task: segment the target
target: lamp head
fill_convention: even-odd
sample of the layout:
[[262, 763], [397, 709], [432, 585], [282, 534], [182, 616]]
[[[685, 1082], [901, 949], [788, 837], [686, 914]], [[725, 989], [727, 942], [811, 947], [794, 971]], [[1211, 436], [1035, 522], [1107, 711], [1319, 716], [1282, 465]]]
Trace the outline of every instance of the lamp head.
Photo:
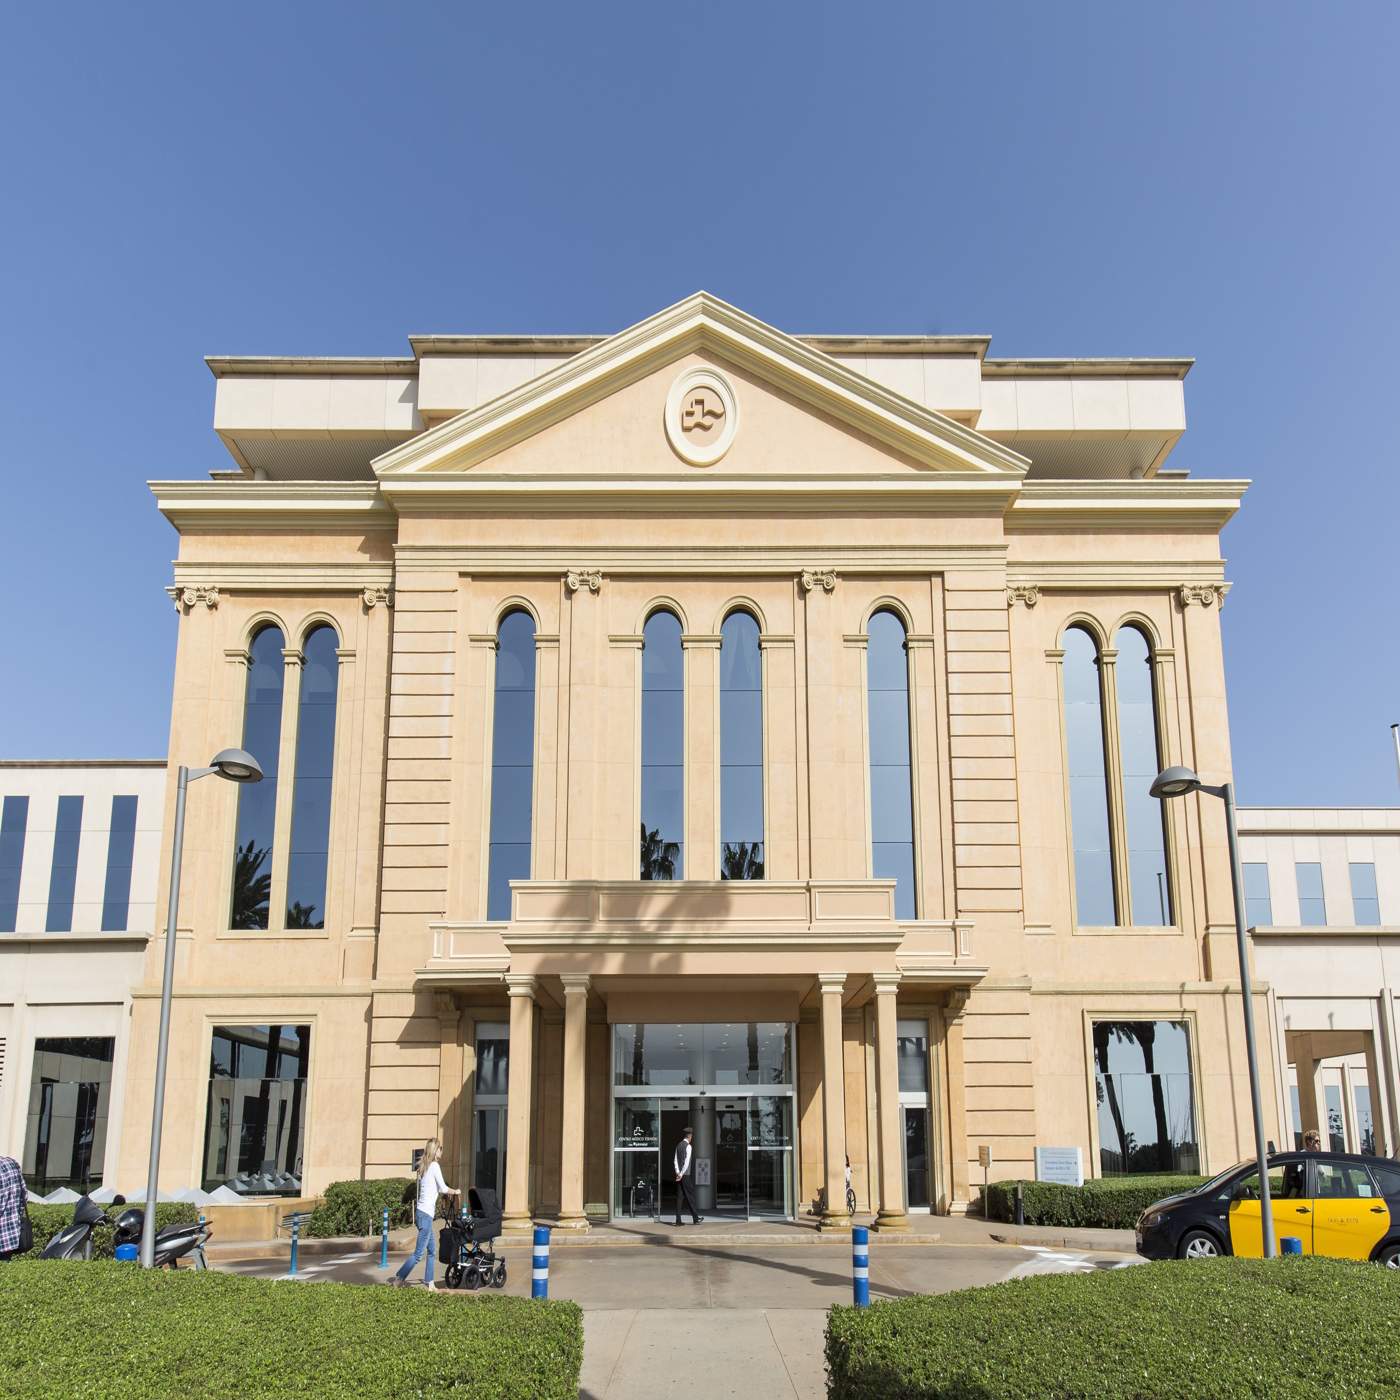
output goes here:
[[240, 749], [227, 749], [215, 755], [210, 766], [222, 777], [231, 781], [241, 783], [255, 783], [262, 779], [263, 773], [258, 761], [249, 753]]
[[1202, 784], [1198, 776], [1190, 769], [1182, 766], [1172, 766], [1161, 772], [1150, 786], [1150, 795], [1160, 799], [1168, 799], [1186, 795], [1200, 789]]

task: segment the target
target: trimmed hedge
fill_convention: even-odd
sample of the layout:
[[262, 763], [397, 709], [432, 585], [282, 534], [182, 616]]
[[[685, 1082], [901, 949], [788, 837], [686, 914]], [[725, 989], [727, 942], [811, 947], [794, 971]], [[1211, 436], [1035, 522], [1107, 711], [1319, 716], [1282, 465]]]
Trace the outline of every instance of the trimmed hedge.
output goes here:
[[0, 1395], [36, 1400], [72, 1400], [72, 1396], [127, 1400], [199, 1396], [201, 1400], [264, 1400], [310, 1396], [331, 1400], [453, 1396], [491, 1400], [575, 1400], [583, 1351], [582, 1312], [574, 1302], [442, 1294], [326, 1282], [307, 1285], [208, 1272], [145, 1271], [128, 1264], [17, 1261], [0, 1266]]
[[[1033, 1181], [1022, 1181], [1025, 1224], [1085, 1228], [1132, 1229], [1142, 1211], [1164, 1197], [1194, 1189], [1210, 1178], [1184, 1175], [1143, 1175], [1105, 1178], [1087, 1181], [1081, 1187]], [[1015, 1180], [990, 1184], [984, 1195], [984, 1215], [989, 1219], [1011, 1222], [1015, 1220]]]
[[[74, 1204], [31, 1204], [27, 1205], [34, 1236], [34, 1253], [41, 1251], [53, 1236], [72, 1223]], [[188, 1202], [160, 1202], [156, 1209], [157, 1230], [178, 1224], [194, 1224], [198, 1219], [199, 1209]], [[113, 1257], [112, 1230], [98, 1225], [93, 1231], [93, 1259], [109, 1259]], [[102, 1207], [109, 1221], [113, 1221], [123, 1212], [133, 1207], [141, 1207], [144, 1203], [135, 1201], [122, 1205], [106, 1205]]]
[[1322, 1396], [1367, 1400], [1396, 1396], [1395, 1316], [1400, 1306], [1400, 1274], [1369, 1264], [1302, 1256], [1274, 1261], [1233, 1259], [1157, 1263], [1077, 1275], [1047, 1275], [948, 1294], [878, 1302], [866, 1310], [835, 1306], [828, 1317], [826, 1340], [830, 1400], [908, 1400], [1055, 1397], [1093, 1397], [1097, 1400], [1183, 1400], [1187, 1397], [1263, 1397], [1292, 1400]]
[[383, 1208], [390, 1208], [390, 1229], [413, 1225], [413, 1202], [403, 1203], [404, 1192], [415, 1180], [410, 1177], [384, 1179], [340, 1181], [330, 1184], [303, 1227], [303, 1235], [309, 1237], [378, 1236], [381, 1232]]

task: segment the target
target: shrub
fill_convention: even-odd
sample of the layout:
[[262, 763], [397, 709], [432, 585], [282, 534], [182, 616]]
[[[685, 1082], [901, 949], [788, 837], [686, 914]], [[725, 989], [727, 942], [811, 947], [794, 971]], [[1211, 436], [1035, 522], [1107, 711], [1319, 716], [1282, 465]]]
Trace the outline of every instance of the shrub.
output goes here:
[[1047, 1275], [937, 1296], [878, 1302], [868, 1309], [832, 1308], [827, 1325], [826, 1353], [831, 1400], [924, 1400], [931, 1397], [1094, 1397], [1098, 1400], [1265, 1396], [1278, 1400], [1331, 1396], [1360, 1400], [1396, 1395], [1394, 1316], [1400, 1301], [1400, 1275], [1370, 1264], [1309, 1257], [1274, 1261], [1237, 1259], [1167, 1262], [1075, 1275]]
[[1183, 1175], [1147, 1175], [1104, 1178], [1085, 1182], [1081, 1187], [1033, 1181], [991, 1183], [984, 1196], [986, 1218], [1010, 1222], [1015, 1220], [1015, 1188], [1018, 1183], [1023, 1187], [1024, 1220], [1026, 1224], [1084, 1228], [1133, 1228], [1141, 1211], [1164, 1197], [1196, 1188], [1209, 1178]]
[[[54, 1235], [72, 1223], [74, 1204], [31, 1204], [27, 1205], [34, 1236], [34, 1252], [40, 1252]], [[156, 1225], [158, 1230], [172, 1225], [196, 1223], [199, 1213], [198, 1207], [186, 1202], [160, 1202], [156, 1209]], [[113, 1257], [112, 1231], [99, 1225], [93, 1231], [93, 1259], [109, 1259]], [[138, 1201], [120, 1205], [104, 1205], [103, 1209], [109, 1221], [114, 1221], [123, 1211], [143, 1204]]]
[[201, 1400], [267, 1400], [291, 1396], [333, 1400], [454, 1396], [485, 1400], [572, 1400], [577, 1395], [583, 1345], [581, 1312], [574, 1302], [439, 1294], [326, 1282], [309, 1286], [210, 1272], [145, 1271], [128, 1264], [22, 1261], [0, 1266], [0, 1395], [36, 1400], [68, 1400], [77, 1396], [119, 1400], [199, 1396]]
[[414, 1209], [412, 1199], [406, 1204], [403, 1200], [404, 1191], [413, 1183], [414, 1178], [391, 1178], [387, 1179], [342, 1181], [330, 1184], [304, 1225], [303, 1234], [310, 1237], [377, 1236], [381, 1233], [382, 1211], [387, 1206], [390, 1211], [390, 1229], [412, 1225]]

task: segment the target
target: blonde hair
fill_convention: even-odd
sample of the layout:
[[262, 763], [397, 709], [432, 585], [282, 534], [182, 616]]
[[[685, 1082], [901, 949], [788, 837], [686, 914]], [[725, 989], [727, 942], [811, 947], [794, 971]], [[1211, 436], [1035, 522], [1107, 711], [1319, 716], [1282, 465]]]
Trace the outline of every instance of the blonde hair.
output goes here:
[[437, 1138], [431, 1138], [426, 1143], [416, 1171], [417, 1179], [421, 1180], [424, 1174], [432, 1163], [437, 1160], [441, 1149], [441, 1143]]

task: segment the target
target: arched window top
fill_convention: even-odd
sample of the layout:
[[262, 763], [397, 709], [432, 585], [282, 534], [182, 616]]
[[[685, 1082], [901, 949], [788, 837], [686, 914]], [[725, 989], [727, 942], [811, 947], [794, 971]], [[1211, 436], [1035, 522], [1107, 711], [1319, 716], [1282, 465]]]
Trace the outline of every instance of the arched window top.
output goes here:
[[683, 686], [682, 662], [683, 650], [681, 645], [682, 625], [677, 615], [667, 608], [658, 608], [648, 616], [643, 631], [643, 688], [663, 690], [681, 690]]
[[760, 631], [758, 621], [745, 609], [735, 609], [727, 615], [721, 627], [720, 676], [722, 688], [754, 690], [761, 688], [761, 654], [759, 645]]
[[720, 655], [721, 719], [720, 734], [721, 764], [720, 807], [721, 875], [723, 879], [756, 879], [764, 877], [763, 715], [762, 668], [758, 621], [746, 610], [735, 609], [729, 613], [722, 624]]
[[318, 623], [304, 635], [299, 685], [290, 849], [287, 875], [286, 928], [320, 928], [325, 926], [338, 676], [338, 636], [333, 626]]
[[504, 600], [499, 607], [497, 614], [496, 629], [498, 635], [503, 624], [513, 615], [522, 614], [529, 620], [532, 632], [539, 630], [540, 621], [533, 605], [524, 597], [511, 597]]
[[535, 645], [536, 623], [532, 615], [523, 609], [517, 608], [507, 612], [501, 619], [497, 627], [496, 690], [528, 690], [533, 692], [535, 676]]
[[679, 631], [684, 632], [688, 627], [688, 620], [684, 611], [675, 599], [667, 596], [661, 596], [651, 599], [642, 610], [641, 616], [643, 620], [642, 630], [644, 634], [654, 618], [660, 615], [668, 615], [674, 620]]
[[337, 689], [339, 661], [338, 655], [339, 639], [335, 629], [327, 624], [316, 624], [305, 634], [302, 646], [302, 670], [300, 686], [300, 703], [334, 703]]
[[1097, 638], [1082, 626], [1075, 625], [1065, 631], [1062, 641], [1064, 656], [1064, 683], [1066, 704], [1082, 703], [1100, 706], [1101, 696], [1099, 676], [1100, 646]]
[[908, 691], [907, 632], [904, 620], [892, 610], [884, 608], [871, 616], [867, 627], [869, 682], [872, 689]]
[[487, 920], [507, 920], [512, 916], [510, 881], [529, 879], [531, 872], [536, 666], [535, 617], [519, 605], [504, 613], [498, 622], [493, 707], [490, 830], [488, 859]]
[[766, 622], [762, 611], [752, 599], [745, 597], [736, 597], [727, 601], [719, 611], [721, 622], [720, 630], [723, 631], [723, 623], [736, 614], [748, 615], [754, 622], [759, 635], [766, 629]]
[[1086, 617], [1074, 617], [1069, 620], [1062, 634], [1060, 647], [1067, 648], [1072, 644], [1071, 639], [1076, 636], [1087, 640], [1091, 647], [1096, 663], [1102, 649], [1108, 644], [1108, 637], [1096, 620]]
[[334, 640], [333, 645], [339, 647], [339, 626], [326, 614], [315, 614], [302, 622], [300, 632], [301, 644], [303, 651], [313, 635], [323, 630], [328, 631]]
[[257, 639], [269, 630], [275, 631], [279, 639], [279, 648], [285, 645], [286, 628], [281, 618], [270, 612], [263, 612], [254, 616], [247, 625], [246, 644], [250, 651]]
[[684, 879], [684, 654], [680, 619], [667, 608], [659, 608], [648, 616], [643, 631], [641, 745], [641, 816], [640, 875], [642, 879], [673, 880]]
[[1167, 859], [1165, 804], [1149, 794], [1149, 787], [1162, 766], [1158, 730], [1152, 643], [1141, 626], [1131, 623], [1121, 626], [1115, 636], [1117, 655], [1114, 682], [1116, 692], [1124, 826], [1127, 839], [1127, 890], [1130, 906], [1124, 917], [1135, 926], [1169, 927], [1174, 922]]
[[1115, 924], [1117, 918], [1110, 825], [1099, 643], [1086, 627], [1074, 624], [1063, 635], [1064, 716], [1074, 862], [1077, 924], [1096, 928]]
[[274, 843], [285, 671], [284, 657], [285, 637], [280, 625], [264, 621], [249, 639], [242, 746], [257, 759], [263, 772], [262, 782], [239, 786], [230, 916], [231, 929], [265, 929], [269, 927], [272, 857]]
[[893, 609], [884, 606], [869, 618], [867, 656], [867, 715], [870, 782], [872, 873], [879, 878], [895, 878], [895, 914], [898, 919], [916, 918], [908, 661], [905, 621]]
[[866, 620], [866, 629], [867, 637], [873, 637], [878, 618], [888, 618], [888, 622], [879, 624], [880, 628], [887, 629], [893, 624], [897, 624], [901, 640], [912, 630], [913, 623], [906, 607], [902, 602], [892, 597], [877, 599], [871, 607]]

